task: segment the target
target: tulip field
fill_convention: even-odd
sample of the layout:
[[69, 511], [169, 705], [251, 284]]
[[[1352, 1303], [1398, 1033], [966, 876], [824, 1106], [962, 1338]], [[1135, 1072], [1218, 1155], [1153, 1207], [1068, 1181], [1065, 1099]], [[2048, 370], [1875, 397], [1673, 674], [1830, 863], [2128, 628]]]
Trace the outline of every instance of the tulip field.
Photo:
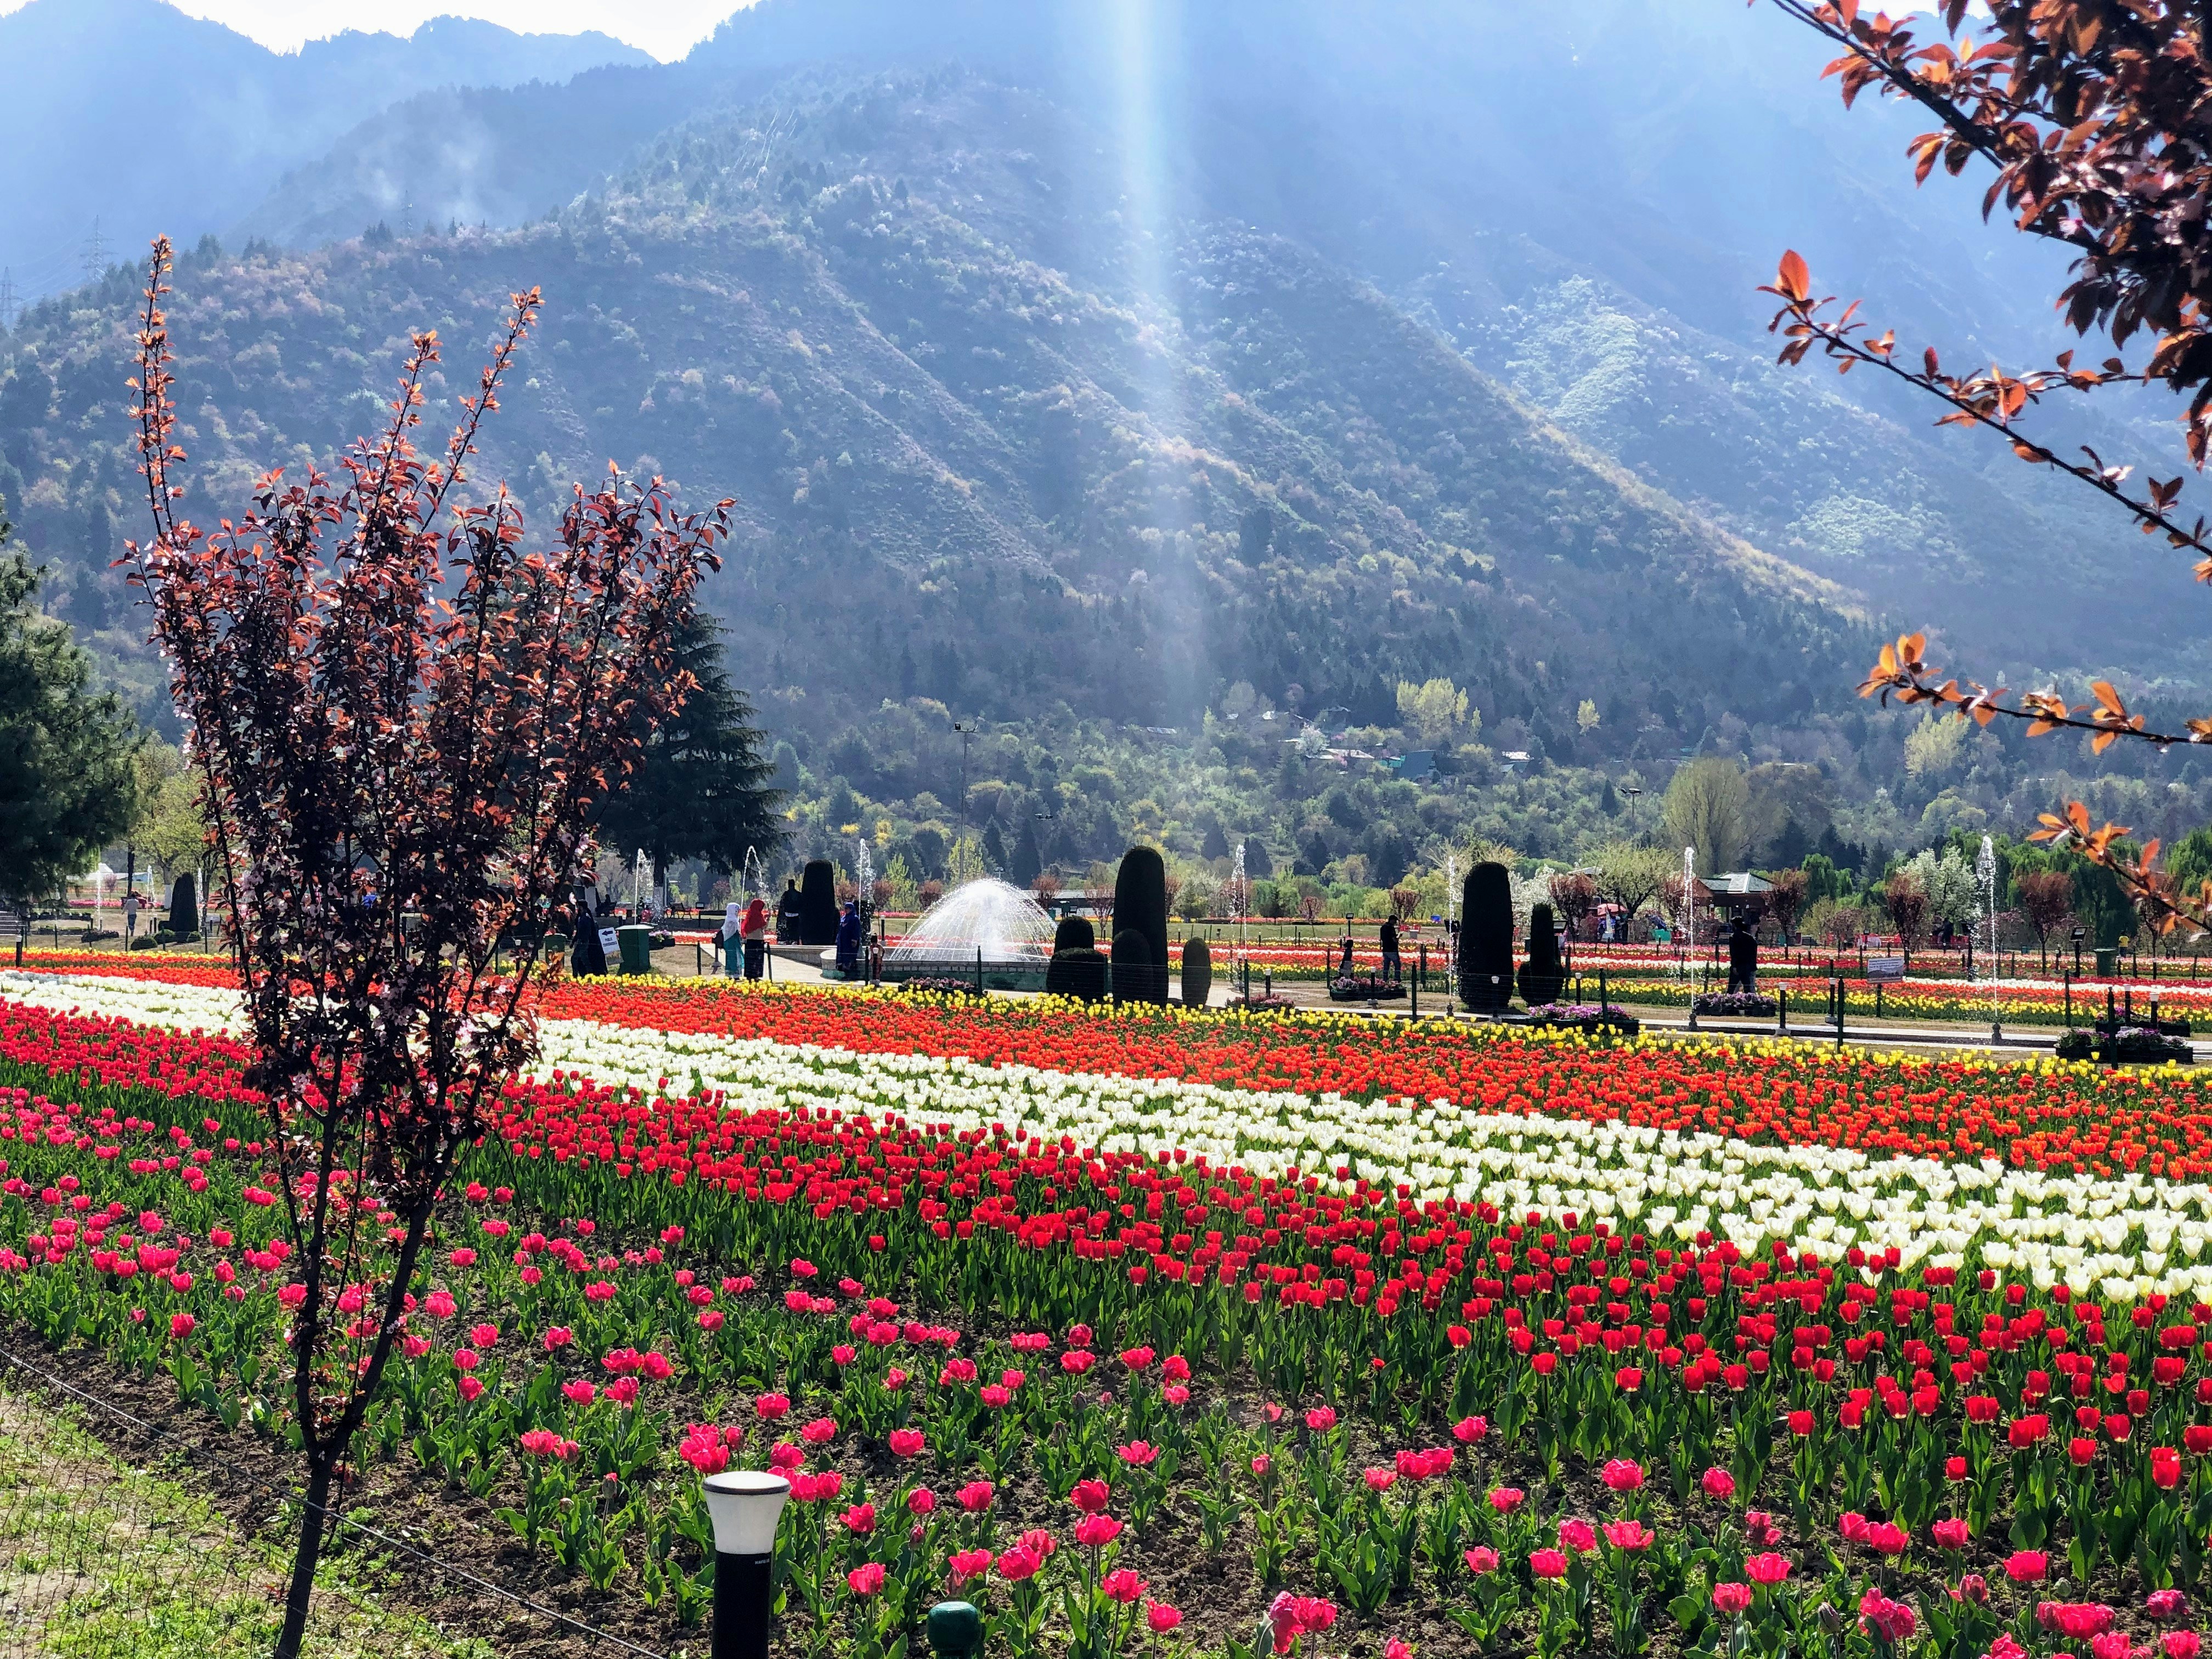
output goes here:
[[[929, 1602], [956, 1595], [983, 1608], [993, 1657], [1585, 1653], [1776, 1656], [2197, 1655], [2212, 1511], [2212, 1085], [2187, 1072], [1881, 1056], [1777, 1043], [1702, 1047], [1429, 1023], [1079, 1006], [707, 981], [560, 981], [538, 995], [543, 1058], [448, 1189], [394, 1374], [360, 1451], [490, 1516], [497, 1548], [589, 1589], [597, 1620], [670, 1650], [702, 1618], [712, 1577], [698, 1474], [736, 1466], [785, 1469], [794, 1489], [777, 1547], [780, 1652], [900, 1659]], [[0, 973], [0, 1337], [172, 1388], [214, 1444], [287, 1431], [278, 1355], [298, 1301], [227, 975], [219, 966], [112, 957], [64, 972]]]

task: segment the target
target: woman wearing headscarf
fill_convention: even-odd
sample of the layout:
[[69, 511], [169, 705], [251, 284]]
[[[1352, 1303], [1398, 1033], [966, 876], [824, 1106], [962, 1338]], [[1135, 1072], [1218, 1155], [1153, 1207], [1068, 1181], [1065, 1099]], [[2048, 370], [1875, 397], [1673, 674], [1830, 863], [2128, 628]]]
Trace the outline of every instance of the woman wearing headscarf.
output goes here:
[[744, 974], [748, 980], [757, 980], [763, 978], [766, 957], [769, 915], [765, 902], [756, 896], [746, 908], [740, 921], [739, 930], [743, 944]]
[[721, 952], [723, 970], [726, 977], [738, 977], [742, 972], [741, 930], [742, 905], [734, 896], [727, 902], [722, 922], [714, 936], [714, 942]]

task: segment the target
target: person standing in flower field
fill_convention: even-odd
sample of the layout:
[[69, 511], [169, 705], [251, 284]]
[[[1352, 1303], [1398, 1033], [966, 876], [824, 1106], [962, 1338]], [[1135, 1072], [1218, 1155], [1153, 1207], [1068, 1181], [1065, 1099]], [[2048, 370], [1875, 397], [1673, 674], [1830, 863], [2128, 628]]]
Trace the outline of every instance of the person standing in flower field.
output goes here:
[[[531, 988], [544, 974], [543, 918], [580, 874], [592, 811], [694, 684], [671, 647], [728, 527], [731, 501], [702, 516], [678, 512], [663, 482], [576, 486], [552, 536], [526, 548], [523, 514], [501, 484], [461, 493], [484, 423], [539, 311], [537, 290], [513, 295], [498, 340], [439, 459], [426, 459], [413, 441], [441, 351], [434, 333], [414, 334], [386, 422], [343, 454], [338, 477], [264, 475], [246, 507], [210, 532], [187, 520], [167, 314], [172, 249], [165, 237], [153, 244], [137, 337], [137, 438], [153, 533], [128, 548], [129, 580], [143, 592], [185, 720], [253, 1055], [246, 1081], [265, 1100], [290, 1272], [291, 1434], [304, 1466], [305, 1490], [276, 1659], [297, 1659], [336, 1479], [384, 1378], [415, 1290], [434, 1206], [460, 1152], [487, 1132], [504, 1088], [538, 1053]], [[388, 1231], [354, 1224], [359, 1194], [389, 1213]], [[503, 938], [520, 944], [504, 969], [495, 956]]]

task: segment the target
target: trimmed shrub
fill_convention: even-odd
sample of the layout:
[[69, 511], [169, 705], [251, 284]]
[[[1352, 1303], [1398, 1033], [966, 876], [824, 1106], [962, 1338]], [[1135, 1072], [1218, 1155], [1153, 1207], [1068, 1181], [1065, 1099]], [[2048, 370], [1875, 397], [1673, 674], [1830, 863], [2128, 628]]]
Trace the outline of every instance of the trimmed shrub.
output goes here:
[[1091, 945], [1086, 945], [1056, 951], [1047, 968], [1045, 988], [1048, 993], [1093, 1003], [1104, 998], [1107, 990], [1108, 957]]
[[1089, 919], [1076, 915], [1062, 917], [1056, 927], [1054, 943], [1054, 957], [1063, 952], [1079, 950], [1096, 950], [1096, 936], [1093, 925]]
[[[1130, 848], [1122, 856], [1115, 880], [1112, 926], [1115, 1000], [1166, 1002], [1170, 960], [1164, 864], [1158, 850], [1142, 846]], [[1125, 983], [1123, 971], [1124, 937], [1133, 933], [1145, 943], [1141, 965], [1146, 971], [1133, 975]], [[1131, 957], [1132, 966], [1139, 966], [1139, 958]]]
[[1208, 1002], [1212, 982], [1212, 973], [1209, 947], [1205, 939], [1194, 937], [1187, 940], [1184, 945], [1181, 971], [1181, 997], [1184, 1005], [1189, 1006], [1205, 1006]]
[[1476, 865], [1468, 874], [1463, 885], [1458, 972], [1462, 1003], [1473, 1012], [1500, 1012], [1510, 1004], [1516, 980], [1512, 950], [1512, 905], [1510, 875], [1502, 863], [1486, 861]]
[[1113, 939], [1111, 959], [1113, 994], [1116, 1003], [1141, 1003], [1164, 1004], [1166, 988], [1165, 970], [1153, 962], [1150, 939], [1134, 927], [1120, 930]]
[[192, 873], [188, 872], [178, 877], [173, 887], [167, 926], [169, 932], [180, 937], [196, 935], [199, 930], [196, 878]]
[[1533, 906], [1528, 936], [1528, 957], [1519, 970], [1519, 985], [1523, 1002], [1531, 1008], [1554, 1004], [1560, 995], [1565, 975], [1559, 949], [1553, 908], [1548, 902], [1540, 902]]
[[836, 944], [838, 921], [834, 866], [828, 860], [813, 860], [805, 864], [801, 878], [799, 943], [806, 945], [827, 946]]

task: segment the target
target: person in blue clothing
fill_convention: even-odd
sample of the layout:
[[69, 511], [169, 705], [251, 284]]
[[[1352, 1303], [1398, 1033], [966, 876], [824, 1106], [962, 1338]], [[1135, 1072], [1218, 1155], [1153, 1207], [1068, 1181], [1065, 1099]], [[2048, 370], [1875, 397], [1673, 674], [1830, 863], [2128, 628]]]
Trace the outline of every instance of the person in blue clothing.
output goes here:
[[841, 975], [847, 978], [858, 978], [860, 951], [863, 936], [863, 925], [860, 917], [858, 903], [857, 900], [846, 902], [838, 924], [835, 943], [836, 968]]
[[726, 976], [735, 979], [743, 975], [742, 944], [743, 905], [733, 896], [726, 902], [724, 920], [712, 939], [721, 956], [723, 970]]

